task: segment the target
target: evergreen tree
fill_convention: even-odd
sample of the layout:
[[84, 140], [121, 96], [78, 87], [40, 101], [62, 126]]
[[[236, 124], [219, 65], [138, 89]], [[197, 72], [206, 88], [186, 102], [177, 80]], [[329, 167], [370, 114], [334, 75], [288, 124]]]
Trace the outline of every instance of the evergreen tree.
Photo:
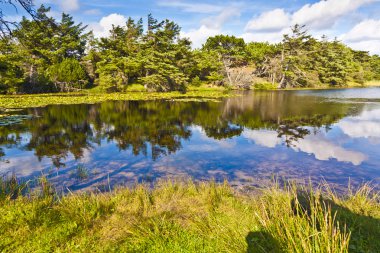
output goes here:
[[180, 27], [172, 21], [166, 20], [159, 22], [150, 15], [148, 17], [148, 29], [146, 33], [143, 37], [142, 51], [144, 76], [140, 78], [141, 81], [148, 90], [164, 91], [177, 90], [184, 90], [188, 82], [189, 78], [184, 72], [183, 69], [187, 64], [191, 44], [188, 39], [179, 38], [180, 32]]
[[24, 59], [19, 54], [15, 53], [17, 51], [17, 47], [10, 37], [3, 37], [0, 41], [0, 93], [14, 93], [18, 91], [20, 87], [23, 82], [23, 72], [21, 68], [19, 63]]
[[213, 51], [217, 53], [219, 57], [219, 60], [222, 64], [224, 73], [227, 77], [229, 86], [234, 86], [236, 79], [232, 72], [234, 68], [240, 67], [246, 64], [246, 56], [245, 51], [246, 53], [245, 47], [246, 45], [243, 39], [233, 36], [223, 35], [219, 35], [212, 37], [208, 38], [208, 39], [203, 47], [203, 50], [208, 51]]
[[66, 58], [60, 62], [49, 67], [47, 71], [48, 75], [55, 84], [57, 90], [64, 91], [69, 91], [77, 89], [83, 89], [87, 82], [87, 75], [83, 67], [77, 59], [73, 58]]
[[106, 38], [101, 38], [99, 45], [99, 60], [96, 66], [96, 72], [99, 76], [99, 82], [98, 84], [104, 87], [115, 87], [118, 89], [136, 80], [141, 74], [142, 62], [140, 58], [141, 44], [141, 40], [143, 32], [143, 26], [141, 18], [137, 23], [130, 17], [124, 27], [117, 26], [112, 28], [110, 32], [110, 36]]

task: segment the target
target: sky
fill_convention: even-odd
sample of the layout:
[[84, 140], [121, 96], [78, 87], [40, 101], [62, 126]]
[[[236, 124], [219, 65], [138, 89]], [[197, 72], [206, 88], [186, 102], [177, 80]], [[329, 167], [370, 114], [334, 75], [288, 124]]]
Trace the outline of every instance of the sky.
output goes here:
[[[73, 15], [76, 21], [82, 22], [92, 29], [97, 37], [107, 36], [109, 30], [113, 25], [123, 25], [129, 16], [135, 19], [144, 18], [151, 12], [156, 19], [169, 19], [174, 21], [182, 27], [181, 36], [191, 38], [194, 48], [201, 47], [208, 37], [220, 34], [226, 34], [244, 38], [246, 42], [257, 41], [280, 42], [283, 34], [289, 33], [291, 26], [295, 24], [305, 25], [311, 34], [318, 38], [325, 34], [331, 39], [337, 38], [355, 49], [368, 51], [372, 54], [380, 54], [380, 0], [279, 0], [275, 1], [261, 0], [179, 0], [35, 0], [36, 6], [43, 4], [52, 8], [51, 15], [57, 17], [63, 12]], [[9, 10], [10, 16], [17, 20], [21, 13], [13, 13]]]

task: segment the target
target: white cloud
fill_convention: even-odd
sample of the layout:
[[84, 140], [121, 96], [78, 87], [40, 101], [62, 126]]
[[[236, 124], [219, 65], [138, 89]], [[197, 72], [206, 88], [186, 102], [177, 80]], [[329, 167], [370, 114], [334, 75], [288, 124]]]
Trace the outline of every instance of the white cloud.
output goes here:
[[[313, 4], [306, 4], [294, 12], [286, 12], [282, 9], [276, 9], [263, 13], [259, 16], [252, 19], [248, 22], [245, 28], [246, 33], [240, 36], [247, 41], [266, 41], [274, 43], [281, 41], [282, 35], [290, 32], [289, 27], [296, 24], [306, 25], [313, 35], [317, 36], [321, 34], [331, 33], [331, 29], [335, 24], [339, 20], [343, 17], [351, 14], [359, 8], [367, 4], [378, 2], [378, 0], [321, 0]], [[350, 33], [345, 36], [345, 39], [357, 40], [355, 42], [351, 41], [349, 45], [356, 49], [362, 50], [366, 49], [373, 53], [378, 53], [380, 48], [374, 38], [378, 38], [380, 34], [377, 20], [367, 20], [353, 29]]]
[[[299, 151], [310, 154], [313, 154], [317, 160], [326, 161], [332, 158], [336, 159], [341, 162], [349, 162], [355, 165], [359, 165], [367, 159], [367, 156], [359, 152], [348, 150], [338, 145], [327, 139], [325, 135], [321, 133], [317, 135], [308, 135], [303, 139], [301, 138], [291, 144], [295, 145], [290, 148], [298, 152]], [[284, 138], [279, 138], [277, 131], [264, 131], [250, 130], [246, 129], [242, 135], [246, 138], [254, 141], [256, 144], [264, 147], [273, 148], [284, 143]]]
[[64, 1], [60, 1], [59, 5], [62, 10], [66, 12], [76, 11], [79, 10], [80, 6], [79, 5], [79, 1], [77, 0], [62, 0]]
[[42, 4], [46, 4], [49, 5], [54, 4], [58, 5], [61, 11], [68, 12], [76, 11], [80, 9], [80, 7], [79, 0], [37, 0], [34, 2], [36, 6], [38, 6]]
[[285, 27], [289, 26], [290, 20], [290, 15], [287, 13], [282, 9], [276, 9], [274, 10], [262, 13], [258, 18], [250, 20], [247, 24], [245, 28], [246, 31], [279, 31], [283, 29]]
[[227, 22], [230, 18], [235, 17], [239, 17], [240, 15], [240, 10], [237, 8], [226, 8], [228, 9], [224, 9], [219, 15], [206, 18], [201, 21], [201, 24], [205, 26], [210, 29], [220, 29], [226, 21]]
[[354, 11], [362, 6], [377, 1], [375, 0], [322, 0], [313, 4], [306, 4], [298, 10], [293, 13], [287, 13], [282, 9], [276, 9], [263, 13], [258, 17], [250, 20], [246, 26], [246, 31], [279, 31], [291, 25], [298, 24], [303, 25], [307, 25], [309, 28], [317, 30], [321, 29], [330, 28], [334, 25], [339, 18]]
[[169, 0], [165, 1], [162, 1], [158, 2], [159, 7], [160, 6], [168, 7], [181, 8], [184, 12], [199, 13], [214, 13], [222, 11], [224, 7], [219, 5], [213, 4], [192, 3], [190, 3], [179, 1], [174, 0], [168, 1]]
[[369, 158], [362, 153], [354, 151], [348, 150], [328, 140], [324, 136], [320, 135], [308, 135], [303, 139], [299, 139], [298, 142], [294, 142], [292, 148], [296, 151], [301, 151], [309, 154], [313, 154], [316, 159], [323, 161], [327, 161], [332, 158], [334, 158], [341, 162], [348, 162], [354, 165], [359, 165]]
[[201, 20], [201, 26], [197, 29], [192, 29], [188, 31], [181, 31], [181, 37], [191, 38], [190, 39], [193, 43], [193, 48], [200, 48], [206, 41], [209, 37], [217, 35], [223, 33], [222, 28], [227, 21], [233, 17], [240, 16], [240, 9], [232, 7], [230, 8], [226, 8], [221, 11], [217, 16], [211, 16]]
[[282, 144], [282, 139], [278, 137], [278, 133], [274, 131], [261, 131], [245, 129], [245, 130], [242, 135], [245, 138], [253, 141], [258, 145], [265, 147], [272, 148], [276, 147], [278, 145]]
[[354, 49], [358, 50], [369, 51], [372, 53], [380, 54], [380, 20], [368, 19], [364, 20], [356, 25], [347, 33], [341, 36], [340, 40], [341, 39]]
[[239, 36], [244, 39], [246, 42], [250, 42], [254, 41], [259, 42], [264, 42], [277, 43], [281, 42], [283, 38], [283, 34], [286, 34], [290, 32], [290, 28], [285, 28], [278, 32], [253, 32], [255, 33], [249, 32], [243, 33], [243, 34]]
[[127, 18], [125, 16], [118, 14], [114, 13], [109, 15], [102, 18], [99, 22], [100, 23], [93, 23], [89, 25], [89, 29], [92, 29], [95, 37], [105, 37], [109, 35], [109, 31], [111, 30], [113, 25], [116, 26], [123, 26], [127, 23]]
[[352, 138], [380, 138], [380, 110], [375, 110], [371, 111], [367, 111], [359, 116], [353, 117], [349, 117], [343, 120], [337, 124], [341, 129], [344, 133]]
[[316, 3], [312, 4], [307, 4], [297, 11], [292, 15], [292, 23], [295, 24], [307, 25], [308, 27], [316, 29], [320, 29], [329, 28], [334, 25], [337, 20], [341, 17], [352, 12], [366, 4], [372, 3], [376, 1], [374, 0], [328, 0], [324, 1], [320, 1]]
[[356, 50], [367, 51], [372, 54], [376, 54], [380, 55], [380, 40], [368, 40], [370, 41], [352, 42], [347, 42], [347, 45], [351, 47], [352, 49]]
[[219, 29], [214, 29], [206, 27], [208, 26], [203, 25], [200, 28], [196, 29], [192, 29], [187, 32], [181, 32], [181, 37], [184, 38], [190, 38], [193, 43], [194, 44], [192, 44], [194, 48], [200, 48], [206, 41], [209, 37], [217, 35], [222, 33], [223, 32]]

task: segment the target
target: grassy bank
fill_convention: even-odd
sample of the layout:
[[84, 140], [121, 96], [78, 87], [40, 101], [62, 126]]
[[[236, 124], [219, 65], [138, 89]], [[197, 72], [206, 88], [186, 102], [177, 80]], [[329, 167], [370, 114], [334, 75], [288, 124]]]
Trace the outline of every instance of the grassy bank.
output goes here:
[[191, 90], [185, 93], [175, 92], [160, 93], [154, 92], [134, 92], [112, 93], [97, 93], [93, 92], [73, 93], [39, 94], [33, 95], [0, 95], [0, 108], [11, 109], [15, 109], [35, 107], [41, 107], [53, 104], [92, 104], [106, 101], [127, 100], [147, 100], [162, 99], [185, 100], [214, 100], [232, 95], [227, 90], [223, 89], [194, 89], [196, 90]]
[[[41, 107], [56, 104], [90, 104], [108, 101], [146, 100], [169, 99], [177, 100], [202, 101], [206, 101], [215, 100], [233, 95], [232, 89], [228, 89], [223, 87], [216, 87], [205, 85], [198, 87], [191, 86], [186, 93], [174, 92], [147, 92], [142, 90], [141, 86], [136, 85], [124, 92], [107, 93], [104, 91], [94, 89], [76, 93], [59, 93], [43, 94], [21, 95], [0, 95], [0, 111], [6, 109], [18, 109], [34, 107]], [[339, 87], [342, 88], [369, 87], [380, 87], [380, 81], [371, 81], [363, 85], [361, 84], [351, 84], [346, 87]], [[253, 89], [260, 90], [277, 90], [275, 85], [264, 83], [253, 87]], [[307, 88], [290, 88], [285, 90], [299, 90], [322, 89], [333, 89], [335, 88], [327, 87]]]
[[152, 189], [139, 185], [132, 189], [118, 189], [111, 193], [85, 194], [76, 193], [63, 197], [52, 196], [46, 182], [42, 182], [45, 194], [36, 194], [11, 200], [5, 196], [15, 198], [15, 194], [2, 195], [0, 223], [1, 230], [0, 245], [0, 252], [186, 252], [380, 252], [380, 211], [379, 196], [370, 194], [368, 186], [343, 198], [339, 198], [326, 188], [309, 191], [304, 189], [293, 187], [278, 188], [272, 187], [255, 194], [237, 193], [226, 184], [218, 185], [211, 183], [195, 184], [191, 182], [183, 183], [162, 182]]
[[380, 87], [380, 80], [372, 80], [374, 81], [369, 81], [364, 84], [365, 87]]

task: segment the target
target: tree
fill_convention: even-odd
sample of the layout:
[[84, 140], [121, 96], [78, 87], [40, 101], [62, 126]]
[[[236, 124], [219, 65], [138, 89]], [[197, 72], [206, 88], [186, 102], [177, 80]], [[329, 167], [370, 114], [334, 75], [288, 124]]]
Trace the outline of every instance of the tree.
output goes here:
[[218, 35], [213, 37], [208, 38], [206, 42], [203, 47], [203, 50], [210, 51], [214, 51], [218, 54], [219, 58], [223, 65], [225, 75], [226, 75], [228, 80], [229, 86], [235, 86], [236, 80], [239, 75], [233, 75], [233, 68], [240, 67], [246, 64], [245, 51], [245, 41], [241, 38], [237, 38], [234, 36], [222, 35]]
[[247, 44], [246, 49], [249, 60], [253, 62], [256, 68], [255, 74], [259, 77], [263, 77], [266, 78], [273, 84], [280, 81], [279, 79], [282, 75], [282, 64], [281, 49], [280, 45], [274, 45], [267, 43], [254, 42]]
[[14, 53], [17, 49], [11, 38], [9, 37], [3, 37], [0, 41], [0, 93], [13, 93], [17, 92], [23, 82], [23, 72], [18, 63], [22, 61], [22, 58], [20, 58], [20, 55]]
[[61, 20], [57, 25], [51, 39], [52, 43], [54, 47], [54, 62], [59, 62], [67, 58], [73, 58], [79, 60], [85, 55], [86, 44], [91, 33], [89, 32], [85, 32], [88, 26], [85, 26], [81, 23], [75, 24], [73, 17], [66, 13], [62, 13]]
[[35, 92], [52, 91], [52, 87], [50, 84], [48, 79], [45, 74], [45, 70], [55, 62], [50, 61], [53, 57], [54, 47], [52, 40], [55, 28], [58, 26], [55, 20], [46, 14], [51, 10], [42, 5], [37, 11], [36, 15], [38, 22], [34, 20], [30, 20], [25, 17], [24, 16], [18, 27], [13, 33], [20, 48], [19, 53], [24, 56], [24, 60], [22, 63], [23, 68], [26, 75], [26, 86], [23, 88], [28, 92]]
[[150, 15], [148, 17], [148, 29], [143, 38], [142, 50], [143, 70], [145, 76], [141, 77], [140, 80], [148, 90], [164, 91], [177, 90], [185, 90], [188, 82], [189, 78], [184, 72], [184, 69], [189, 59], [191, 42], [187, 39], [180, 38], [180, 27], [172, 21], [166, 20], [168, 19], [159, 22]]
[[307, 73], [312, 67], [312, 63], [310, 55], [317, 51], [315, 47], [316, 47], [317, 41], [311, 36], [310, 36], [304, 26], [296, 25], [292, 28], [292, 35], [285, 34], [282, 43], [282, 64], [283, 74], [279, 83], [281, 88], [289, 86], [292, 87], [304, 87], [308, 85], [308, 78]]
[[111, 86], [115, 87], [118, 89], [136, 80], [141, 74], [142, 63], [140, 57], [141, 45], [140, 45], [143, 32], [143, 24], [141, 19], [137, 22], [130, 18], [129, 19], [124, 27], [117, 26], [112, 28], [110, 32], [110, 36], [106, 38], [101, 38], [99, 45], [99, 60], [96, 64], [96, 72], [99, 76], [99, 85], [104, 87]]
[[371, 57], [371, 70], [373, 74], [373, 79], [376, 80], [380, 80], [380, 57], [379, 55], [375, 55]]
[[[19, 65], [21, 66], [25, 75], [25, 84], [22, 91], [31, 92], [43, 92], [56, 91], [58, 86], [56, 75], [52, 75], [53, 68], [60, 69], [64, 66], [68, 66], [66, 61], [63, 65], [59, 65], [66, 59], [74, 59], [78, 62], [84, 56], [87, 40], [90, 34], [83, 31], [87, 28], [81, 24], [75, 24], [72, 17], [70, 15], [63, 13], [61, 21], [57, 22], [54, 18], [47, 16], [50, 9], [42, 5], [37, 11], [35, 16], [38, 21], [34, 20], [29, 20], [24, 16], [17, 29], [12, 33], [15, 37], [15, 43], [18, 49], [16, 53], [22, 56], [22, 60]], [[71, 83], [70, 80], [67, 84]]]
[[346, 85], [349, 79], [349, 73], [354, 73], [353, 64], [353, 58], [352, 51], [336, 39], [331, 42], [324, 40], [321, 43], [321, 50], [319, 51], [317, 68], [321, 82], [327, 84], [334, 86], [341, 86]]
[[63, 61], [53, 65], [47, 70], [48, 75], [55, 84], [57, 90], [62, 91], [69, 91], [79, 89], [83, 89], [86, 84], [88, 79], [85, 71], [83, 67], [76, 58], [67, 58], [63, 60]]
[[191, 68], [191, 75], [190, 75], [192, 79], [197, 78], [201, 81], [205, 81], [214, 82], [222, 81], [224, 77], [221, 70], [223, 66], [222, 62], [219, 60], [219, 56], [216, 51], [206, 50], [194, 50], [192, 53], [194, 64], [188, 67]]

